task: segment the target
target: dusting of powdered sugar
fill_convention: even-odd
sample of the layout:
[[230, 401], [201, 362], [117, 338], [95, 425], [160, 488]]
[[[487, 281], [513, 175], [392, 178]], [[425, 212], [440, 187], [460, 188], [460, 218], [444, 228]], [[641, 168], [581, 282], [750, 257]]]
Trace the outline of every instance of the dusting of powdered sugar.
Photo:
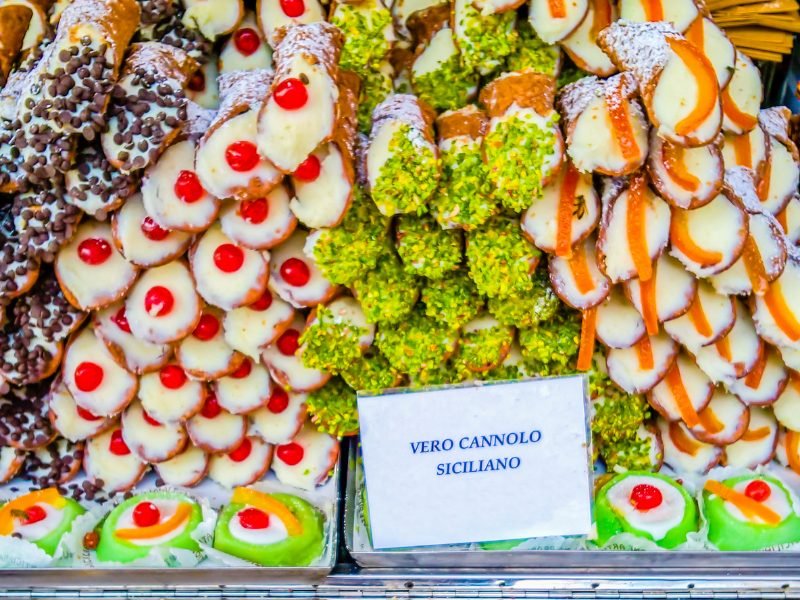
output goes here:
[[124, 74], [134, 73], [138, 70], [170, 78], [179, 81], [185, 81], [188, 76], [199, 67], [195, 60], [188, 55], [185, 51], [179, 48], [158, 42], [143, 42], [132, 45], [124, 66]]
[[334, 80], [344, 39], [341, 32], [337, 27], [326, 22], [316, 22], [311, 24], [295, 25], [279, 28], [276, 33], [276, 44], [274, 54], [274, 60], [277, 72], [281, 72], [281, 66], [285, 69], [294, 56], [305, 56], [310, 64], [322, 63], [323, 67]]
[[237, 115], [252, 110], [259, 111], [267, 96], [273, 79], [272, 69], [258, 69], [247, 71], [237, 71], [224, 73], [218, 78], [219, 88], [220, 106], [213, 123], [206, 135], [206, 139], [222, 124]]
[[758, 117], [758, 121], [765, 133], [787, 147], [795, 160], [798, 160], [798, 151], [796, 146], [790, 136], [790, 126], [791, 110], [784, 106], [778, 106], [760, 110]]
[[217, 111], [203, 107], [191, 100], [187, 100], [186, 108], [187, 114], [186, 122], [183, 129], [183, 133], [191, 140], [196, 141], [200, 139], [210, 131], [212, 123], [214, 122], [217, 115]]
[[743, 208], [750, 214], [766, 214], [756, 191], [756, 183], [754, 173], [750, 168], [740, 166], [736, 166], [725, 169], [724, 178], [724, 189], [742, 204]]
[[410, 126], [413, 131], [417, 131], [429, 140], [433, 140], [432, 122], [421, 106], [417, 97], [409, 94], [392, 94], [374, 109], [373, 114], [372, 136], [374, 137], [385, 122], [391, 120], [397, 120]]
[[556, 100], [556, 107], [564, 120], [567, 130], [569, 130], [570, 124], [574, 122], [586, 109], [594, 99], [604, 95], [604, 86], [603, 81], [596, 76], [588, 76], [563, 87], [559, 93]]
[[669, 22], [632, 22], [625, 20], [618, 20], [600, 32], [597, 39], [599, 45], [621, 71], [631, 71], [638, 81], [640, 87], [644, 88], [659, 75], [669, 59], [670, 49], [667, 37], [681, 38], [679, 34]]

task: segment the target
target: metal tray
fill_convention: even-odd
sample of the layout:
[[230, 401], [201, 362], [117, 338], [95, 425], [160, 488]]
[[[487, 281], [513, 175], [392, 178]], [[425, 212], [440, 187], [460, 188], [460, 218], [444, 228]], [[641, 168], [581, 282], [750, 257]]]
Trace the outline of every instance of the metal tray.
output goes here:
[[685, 575], [702, 570], [706, 572], [729, 572], [733, 570], [756, 570], [768, 573], [786, 569], [800, 573], [800, 552], [725, 552], [703, 551], [679, 552], [662, 551], [564, 550], [519, 550], [497, 551], [475, 550], [470, 545], [448, 546], [435, 546], [411, 549], [375, 550], [369, 544], [358, 506], [361, 492], [358, 441], [354, 438], [349, 449], [344, 516], [344, 540], [346, 548], [356, 564], [363, 568], [444, 569], [526, 570], [544, 569], [598, 572], [604, 570], [648, 571], [673, 572]]

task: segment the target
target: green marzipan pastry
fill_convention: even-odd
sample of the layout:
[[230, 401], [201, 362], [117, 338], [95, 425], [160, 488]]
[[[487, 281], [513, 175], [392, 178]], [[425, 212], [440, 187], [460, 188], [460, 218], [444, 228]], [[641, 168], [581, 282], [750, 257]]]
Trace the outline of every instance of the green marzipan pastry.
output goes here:
[[339, 318], [329, 307], [320, 305], [316, 310], [316, 316], [302, 334], [299, 340], [303, 348], [302, 356], [303, 364], [309, 368], [336, 373], [345, 368], [360, 357], [362, 352], [361, 345], [363, 336], [368, 335], [368, 329], [357, 325], [349, 320]]
[[375, 392], [397, 386], [402, 376], [374, 346], [366, 351], [364, 355], [340, 372], [342, 379], [353, 389], [358, 391]]
[[455, 350], [458, 340], [458, 330], [442, 324], [426, 316], [422, 307], [418, 305], [409, 316], [394, 326], [379, 328], [375, 341], [376, 345], [386, 357], [390, 364], [403, 373], [414, 374], [434, 368], [444, 362]]
[[214, 548], [228, 554], [242, 558], [263, 566], [308, 566], [322, 554], [325, 546], [324, 529], [324, 517], [320, 511], [302, 498], [287, 494], [275, 493], [270, 495], [285, 505], [302, 524], [302, 533], [272, 544], [264, 545], [248, 543], [234, 537], [230, 531], [229, 524], [239, 511], [245, 508], [245, 504], [229, 504], [222, 509], [215, 529]]
[[520, 39], [515, 27], [516, 21], [516, 11], [508, 11], [503, 13], [484, 15], [475, 6], [472, 0], [455, 0], [455, 17], [458, 22], [454, 32], [461, 55], [461, 60], [465, 67], [486, 76], [497, 70], [503, 63], [504, 59], [517, 49]]
[[419, 294], [418, 282], [415, 277], [406, 273], [398, 258], [391, 251], [381, 257], [377, 262], [376, 268], [361, 278], [353, 282], [353, 290], [368, 322], [381, 324], [396, 323], [404, 319], [411, 311], [417, 301]]
[[558, 313], [561, 303], [551, 287], [546, 267], [540, 264], [533, 276], [533, 289], [518, 295], [514, 295], [507, 298], [489, 298], [488, 307], [490, 311], [501, 323], [522, 328], [529, 328], [554, 318]]
[[308, 394], [306, 401], [311, 419], [317, 429], [336, 437], [351, 435], [358, 430], [359, 424], [355, 391], [338, 377], [333, 377], [328, 383], [321, 388]]
[[462, 252], [463, 240], [460, 230], [442, 230], [431, 216], [404, 215], [397, 218], [396, 233], [396, 247], [405, 269], [408, 273], [434, 279], [440, 279], [448, 273], [458, 269], [462, 261]]
[[477, 316], [482, 310], [484, 303], [473, 282], [464, 271], [460, 270], [448, 275], [440, 280], [428, 281], [422, 291], [421, 299], [425, 306], [425, 312], [427, 316], [454, 328], [460, 327]]
[[381, 213], [388, 216], [410, 213], [424, 214], [427, 210], [426, 203], [437, 187], [440, 173], [439, 161], [432, 148], [424, 138], [422, 133], [413, 129], [408, 124], [402, 124], [394, 132], [389, 143], [390, 156], [383, 165], [371, 191], [372, 198]]
[[71, 530], [74, 520], [86, 512], [82, 506], [72, 499], [64, 497], [65, 504], [62, 510], [62, 518], [59, 524], [49, 533], [43, 537], [36, 540], [29, 540], [50, 556], [54, 555], [64, 535]]
[[531, 276], [542, 253], [524, 238], [517, 220], [500, 217], [493, 217], [483, 227], [467, 233], [466, 254], [470, 276], [481, 293], [491, 298], [496, 297], [504, 298], [528, 292], [533, 289], [533, 280]]

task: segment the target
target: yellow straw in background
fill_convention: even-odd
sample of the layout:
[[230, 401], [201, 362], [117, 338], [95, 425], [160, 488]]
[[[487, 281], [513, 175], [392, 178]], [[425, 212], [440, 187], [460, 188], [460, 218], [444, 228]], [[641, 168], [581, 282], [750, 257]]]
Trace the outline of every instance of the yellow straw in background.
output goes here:
[[707, 0], [706, 7], [711, 13], [714, 20], [726, 33], [739, 50], [756, 60], [780, 62], [784, 56], [791, 53], [794, 41], [794, 34], [800, 33], [800, 4], [795, 0]]

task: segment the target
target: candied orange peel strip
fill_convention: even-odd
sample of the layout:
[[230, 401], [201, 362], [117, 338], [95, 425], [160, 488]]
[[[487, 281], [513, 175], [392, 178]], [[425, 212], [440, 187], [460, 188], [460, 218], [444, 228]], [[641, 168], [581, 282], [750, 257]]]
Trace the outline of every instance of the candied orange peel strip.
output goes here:
[[772, 170], [772, 160], [768, 157], [766, 161], [766, 165], [763, 176], [759, 180], [756, 187], [757, 194], [762, 203], [767, 201], [769, 195], [771, 174]]
[[577, 370], [582, 371], [587, 371], [591, 369], [592, 365], [592, 357], [594, 352], [595, 340], [597, 311], [596, 307], [584, 310], [582, 316], [581, 333], [577, 363]]
[[301, 534], [303, 530], [302, 525], [296, 516], [290, 510], [286, 505], [270, 495], [250, 488], [242, 487], [238, 487], [234, 489], [231, 501], [232, 503], [249, 505], [259, 509], [267, 513], [277, 516], [285, 526], [289, 535], [294, 536]]
[[771, 432], [770, 427], [765, 426], [752, 430], [748, 430], [742, 435], [741, 439], [745, 441], [758, 441], [763, 439], [769, 436]]
[[13, 514], [17, 511], [23, 512], [35, 505], [41, 503], [47, 504], [56, 508], [63, 508], [66, 504], [65, 498], [60, 494], [56, 488], [50, 487], [38, 491], [34, 491], [9, 501], [0, 508], [0, 535], [9, 535], [13, 532], [14, 526], [14, 519]]
[[561, 186], [557, 214], [557, 225], [555, 254], [560, 257], [569, 258], [572, 254], [572, 225], [576, 191], [580, 177], [579, 173], [572, 163], [568, 163], [563, 181]]
[[782, 291], [779, 280], [769, 285], [763, 297], [765, 303], [773, 319], [778, 327], [794, 342], [800, 340], [800, 323], [791, 310]]
[[700, 420], [685, 388], [677, 361], [676, 360], [665, 377], [666, 381], [675, 401], [682, 419], [689, 428], [694, 427], [700, 424]]
[[550, 15], [554, 18], [566, 18], [566, 9], [565, 0], [548, 0]]
[[664, 14], [662, 0], [642, 0], [642, 4], [646, 17], [647, 21], [664, 21]]
[[678, 422], [671, 422], [669, 425], [669, 435], [670, 439], [677, 449], [683, 453], [695, 456], [701, 447], [701, 444], [694, 439], [687, 435]]
[[698, 14], [697, 18], [694, 20], [684, 34], [687, 40], [693, 44], [699, 51], [704, 52], [704, 44], [705, 40], [704, 31], [704, 18], [702, 14]]
[[732, 138], [731, 142], [733, 147], [735, 158], [737, 165], [753, 169], [752, 160], [752, 147], [749, 133], [745, 133]]
[[750, 519], [757, 518], [767, 524], [776, 525], [780, 523], [782, 519], [779, 514], [767, 506], [749, 497], [726, 486], [722, 482], [710, 479], [705, 482], [704, 488], [710, 493], [719, 497], [724, 501], [729, 502], [735, 506]]
[[700, 299], [700, 294], [698, 293], [688, 312], [688, 315], [697, 332], [704, 337], [710, 337], [713, 333], [713, 329], [702, 306]]
[[593, 0], [594, 17], [592, 27], [590, 31], [592, 39], [596, 39], [598, 33], [612, 23], [612, 10], [610, 0]]
[[789, 429], [786, 434], [786, 450], [788, 462], [790, 467], [795, 473], [800, 474], [800, 457], [798, 453], [800, 449], [800, 434]]
[[697, 103], [691, 112], [675, 125], [675, 130], [678, 135], [684, 136], [692, 133], [711, 115], [719, 99], [719, 89], [715, 71], [707, 58], [691, 43], [685, 39], [668, 37], [667, 42], [672, 50], [685, 64], [694, 77], [698, 87]]
[[638, 356], [639, 367], [646, 370], [653, 369], [655, 365], [651, 342], [649, 336], [645, 335], [636, 345], [637, 356]]
[[624, 95], [624, 82], [621, 77], [615, 89], [606, 89], [605, 96], [605, 104], [609, 117], [612, 129], [623, 158], [628, 161], [636, 160], [640, 154], [640, 150], [636, 140], [627, 100]]
[[762, 295], [766, 292], [769, 282], [761, 254], [757, 245], [752, 235], [748, 235], [744, 244], [742, 256], [747, 274], [754, 292], [757, 295]]
[[646, 209], [647, 198], [645, 198], [646, 186], [644, 176], [640, 174], [631, 178], [628, 194], [628, 200], [626, 226], [627, 239], [632, 260], [637, 271], [640, 281], [648, 281], [652, 276], [653, 269], [647, 244]]
[[662, 157], [665, 168], [671, 179], [680, 187], [687, 191], [694, 192], [699, 188], [701, 183], [700, 179], [688, 170], [684, 161], [685, 148], [664, 142]]
[[691, 237], [688, 230], [688, 211], [681, 209], [674, 209], [670, 225], [670, 238], [673, 245], [690, 260], [704, 267], [712, 266], [722, 261], [723, 256], [720, 252], [707, 250], [698, 245]]
[[737, 105], [735, 101], [730, 94], [730, 85], [722, 91], [722, 104], [723, 112], [728, 119], [745, 132], [750, 131], [757, 123], [757, 117], [743, 112]]
[[745, 385], [752, 389], [757, 389], [761, 383], [765, 369], [767, 360], [767, 351], [761, 352], [757, 361], [754, 367], [751, 371], [745, 378]]
[[709, 433], [714, 434], [721, 432], [724, 428], [724, 424], [720, 421], [709, 405], [705, 409], [698, 413], [698, 418], [703, 429]]
[[114, 532], [115, 537], [125, 540], [148, 539], [156, 538], [170, 533], [182, 525], [190, 516], [192, 512], [192, 506], [188, 503], [182, 502], [177, 505], [175, 512], [166, 520], [160, 523], [148, 527], [125, 528], [119, 529]]
[[640, 281], [640, 300], [642, 307], [642, 316], [645, 323], [646, 329], [648, 335], [656, 335], [659, 329], [659, 325], [657, 311], [656, 288], [656, 278], [654, 277], [646, 281]]
[[595, 283], [592, 277], [586, 251], [583, 247], [576, 249], [571, 259], [569, 259], [569, 266], [574, 278], [579, 292], [583, 294], [587, 294], [595, 288]]

